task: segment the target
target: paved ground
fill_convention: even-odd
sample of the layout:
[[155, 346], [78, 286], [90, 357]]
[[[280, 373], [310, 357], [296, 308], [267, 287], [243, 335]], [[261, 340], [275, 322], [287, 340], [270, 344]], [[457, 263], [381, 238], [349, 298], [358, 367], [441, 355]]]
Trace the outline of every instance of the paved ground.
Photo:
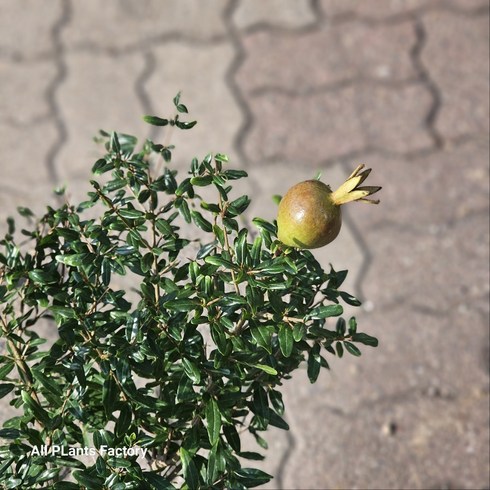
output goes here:
[[178, 89], [199, 122], [194, 131], [174, 136], [179, 163], [184, 167], [192, 156], [214, 151], [228, 152], [235, 166], [247, 169], [251, 176], [247, 189], [255, 201], [250, 214], [274, 218], [270, 195], [283, 193], [290, 184], [322, 171], [324, 180], [336, 186], [360, 161], [373, 168], [372, 182], [383, 186], [379, 208], [354, 204], [349, 208], [344, 229], [335, 243], [315, 253], [322, 264], [351, 269], [349, 287], [365, 301], [357, 321], [382, 342], [377, 350], [365, 349], [361, 359], [343, 359], [311, 386], [303, 370], [284, 386], [290, 433], [271, 432], [269, 458], [263, 466], [277, 477], [267, 488], [478, 489], [489, 487], [489, 289], [488, 262], [489, 3], [484, 0], [229, 0], [90, 0], [78, 1], [0, 0], [0, 215], [2, 220], [20, 204], [42, 210], [48, 192], [59, 183], [67, 183], [73, 195], [82, 196], [97, 150], [90, 139], [100, 127], [147, 136], [150, 132], [139, 116], [146, 113], [166, 114]]

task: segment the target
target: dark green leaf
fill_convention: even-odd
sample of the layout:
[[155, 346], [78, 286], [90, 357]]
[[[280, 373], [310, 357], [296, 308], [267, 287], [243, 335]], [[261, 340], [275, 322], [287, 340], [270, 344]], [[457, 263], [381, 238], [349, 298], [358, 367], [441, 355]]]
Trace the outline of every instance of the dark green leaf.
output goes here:
[[282, 324], [280, 325], [278, 339], [279, 337], [279, 345], [283, 356], [288, 357], [291, 355], [293, 348], [294, 343], [293, 332], [291, 328], [288, 325]]
[[38, 402], [34, 400], [28, 392], [22, 390], [21, 397], [24, 403], [30, 410], [36, 419], [40, 422], [45, 426], [48, 426], [50, 422], [50, 416], [46, 410], [44, 410]]
[[0, 381], [2, 380], [11, 372], [15, 365], [13, 361], [8, 361], [10, 362], [6, 362], [3, 366], [0, 367]]
[[171, 225], [167, 220], [159, 218], [155, 221], [155, 225], [158, 230], [159, 231], [164, 235], [171, 235], [173, 234], [173, 230]]
[[284, 404], [283, 400], [282, 393], [276, 390], [270, 389], [268, 393], [269, 394], [269, 398], [275, 411], [280, 415], [284, 415]]
[[252, 366], [255, 367], [271, 375], [276, 375], [278, 374], [277, 370], [272, 367], [268, 365], [260, 364], [256, 364]]
[[0, 438], [9, 439], [16, 439], [22, 436], [21, 432], [18, 429], [12, 428], [3, 428], [5, 429], [0, 429]]
[[197, 490], [199, 487], [199, 477], [197, 469], [193, 460], [190, 452], [183, 447], [181, 447], [179, 451], [180, 451], [180, 457], [182, 464], [184, 478], [189, 490]]
[[246, 451], [239, 453], [239, 456], [246, 459], [260, 461], [264, 460], [265, 458], [264, 456], [256, 452]]
[[150, 484], [153, 489], [160, 490], [176, 490], [176, 487], [172, 485], [169, 481], [162, 476], [156, 473], [152, 472], [143, 472], [143, 476], [146, 482]]
[[241, 448], [241, 444], [240, 437], [236, 428], [234, 425], [225, 425], [223, 428], [223, 432], [225, 437], [227, 441], [235, 452], [240, 452]]
[[269, 421], [270, 425], [277, 427], [283, 430], [289, 430], [289, 426], [284, 419], [274, 412], [270, 412], [270, 419]]
[[181, 299], [171, 300], [164, 303], [164, 307], [170, 310], [180, 312], [185, 312], [190, 311], [196, 308], [197, 306], [196, 300], [187, 298], [188, 299]]
[[204, 259], [206, 263], [218, 266], [222, 266], [228, 269], [232, 269], [235, 268], [234, 264], [230, 261], [220, 256], [216, 255], [211, 255], [213, 256], [208, 256]]
[[145, 213], [139, 210], [126, 208], [127, 209], [121, 209], [119, 210], [119, 214], [123, 217], [127, 219], [136, 219], [144, 217]]
[[42, 284], [47, 284], [54, 283], [58, 281], [60, 277], [56, 271], [47, 271], [40, 269], [35, 269], [30, 271], [29, 271], [28, 275], [31, 280], [35, 283]]
[[361, 351], [358, 348], [358, 347], [351, 343], [345, 340], [344, 345], [347, 351], [351, 354], [355, 356], [359, 356], [361, 355]]
[[116, 382], [113, 376], [109, 375], [104, 381], [102, 393], [103, 404], [106, 415], [109, 417], [113, 414], [114, 404], [119, 397], [119, 390]]
[[349, 334], [352, 335], [356, 333], [357, 329], [357, 324], [356, 319], [355, 317], [351, 317], [349, 320], [349, 325], [348, 330], [349, 328]]
[[29, 208], [20, 206], [16, 208], [18, 209], [17, 210], [20, 215], [24, 217], [33, 217], [34, 215], [34, 214]]
[[224, 173], [225, 177], [229, 180], [236, 180], [248, 176], [247, 172], [243, 170], [226, 170]]
[[272, 325], [261, 325], [256, 327], [251, 328], [250, 332], [254, 340], [260, 347], [264, 348], [267, 352], [272, 353], [272, 336], [275, 330]]
[[340, 316], [343, 312], [343, 306], [336, 304], [332, 304], [334, 305], [320, 306], [315, 308], [308, 313], [307, 317], [314, 319], [321, 319], [334, 316]]
[[320, 345], [316, 343], [311, 349], [309, 353], [307, 365], [307, 371], [308, 377], [311, 383], [313, 383], [317, 380], [320, 370], [321, 366], [320, 351]]
[[[38, 369], [32, 369], [31, 371], [34, 377], [44, 388], [49, 394], [49, 402], [57, 408], [63, 405], [62, 398], [64, 396], [59, 384], [51, 378], [47, 376]], [[48, 395], [46, 392], [45, 394], [46, 398]]]
[[264, 484], [268, 482], [272, 479], [272, 476], [258, 469], [252, 468], [242, 468], [234, 472], [239, 482], [247, 488], [251, 488], [259, 486]]
[[207, 429], [209, 440], [212, 446], [213, 446], [218, 442], [221, 428], [221, 416], [218, 405], [214, 399], [210, 399], [210, 401], [206, 404], [205, 413], [207, 425]]
[[366, 345], [374, 347], [378, 347], [378, 339], [374, 337], [364, 333], [356, 333], [352, 335], [352, 341], [355, 342], [359, 342]]
[[195, 186], [206, 186], [212, 183], [213, 179], [214, 178], [210, 175], [205, 175], [203, 176], [199, 176], [191, 178], [190, 183]]
[[180, 121], [176, 121], [175, 124], [179, 129], [187, 130], [193, 128], [197, 123], [197, 121], [186, 122]]
[[211, 232], [213, 228], [212, 224], [207, 220], [203, 217], [201, 213], [197, 211], [192, 211], [191, 214], [193, 219], [197, 226], [206, 232]]
[[143, 117], [144, 121], [152, 125], [159, 126], [165, 126], [169, 123], [168, 119], [163, 119], [156, 116], [147, 115]]
[[201, 380], [201, 373], [199, 369], [194, 362], [193, 362], [186, 358], [182, 358], [182, 364], [184, 368], [184, 370], [186, 374], [189, 378], [192, 381], [196, 384], [199, 384]]
[[0, 384], [0, 399], [2, 398], [12, 391], [15, 387], [16, 386], [12, 383], [7, 383], [3, 384]]
[[118, 136], [116, 132], [112, 132], [111, 134], [110, 141], [110, 146], [111, 150], [117, 153], [119, 153], [121, 149]]
[[343, 300], [348, 304], [356, 307], [361, 305], [363, 303], [362, 302], [353, 296], [345, 292], [339, 292], [340, 295]]
[[126, 434], [131, 423], [132, 417], [132, 412], [129, 404], [125, 404], [121, 406], [121, 407], [119, 416], [116, 421], [115, 428], [115, 433], [117, 437], [122, 438]]
[[343, 344], [341, 342], [337, 342], [335, 346], [336, 347], [336, 351], [339, 358], [342, 358], [344, 353]]
[[304, 337], [306, 333], [306, 326], [304, 323], [300, 322], [296, 322], [294, 325], [293, 332], [293, 338], [295, 342], [297, 342], [301, 341]]
[[103, 486], [104, 480], [93, 475], [87, 470], [74, 470], [73, 473], [73, 477], [84, 487], [88, 490], [100, 490]]

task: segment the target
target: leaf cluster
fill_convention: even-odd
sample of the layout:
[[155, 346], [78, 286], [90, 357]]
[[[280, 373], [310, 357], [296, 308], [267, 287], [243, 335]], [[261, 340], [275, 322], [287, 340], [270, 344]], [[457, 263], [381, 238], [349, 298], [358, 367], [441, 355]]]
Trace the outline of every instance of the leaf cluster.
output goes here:
[[[6, 421], [0, 431], [0, 482], [4, 488], [37, 488], [46, 484], [56, 489], [89, 488], [189, 488], [251, 488], [267, 482], [271, 476], [242, 462], [263, 459], [262, 453], [242, 451], [241, 434], [248, 430], [263, 449], [268, 446], [261, 433], [271, 426], [287, 429], [280, 386], [305, 361], [310, 382], [315, 382], [322, 367], [328, 368], [327, 354], [342, 356], [345, 350], [356, 357], [361, 354], [357, 344], [377, 346], [376, 338], [358, 332], [355, 318], [344, 321], [341, 301], [358, 306], [356, 299], [340, 289], [348, 271], [324, 271], [309, 251], [289, 248], [276, 241], [276, 224], [256, 217], [250, 230], [240, 221], [251, 200], [246, 194], [232, 199], [232, 183], [247, 176], [245, 171], [228, 168], [228, 159], [223, 153], [192, 160], [188, 173], [182, 180], [171, 166], [173, 147], [146, 140], [139, 150], [134, 135], [100, 132], [107, 153], [93, 164], [92, 189], [84, 202], [50, 207], [31, 229], [22, 229], [23, 243], [16, 239], [16, 221], [8, 219], [8, 232], [0, 243], [0, 326], [3, 350], [0, 354], [0, 397], [8, 396], [20, 414]], [[34, 448], [94, 447], [97, 452], [90, 464], [68, 455], [36, 454]], [[116, 457], [103, 452], [104, 447], [146, 448], [149, 467], [145, 468], [136, 456]], [[189, 129], [196, 123], [146, 116], [148, 124]], [[50, 323], [56, 341], [48, 347], [36, 328], [42, 320]], [[178, 96], [173, 100], [179, 115], [189, 112]], [[200, 195], [206, 187], [214, 190], [214, 199], [206, 200]], [[32, 221], [34, 213], [22, 207], [19, 214]], [[120, 287], [126, 281], [132, 288]]]

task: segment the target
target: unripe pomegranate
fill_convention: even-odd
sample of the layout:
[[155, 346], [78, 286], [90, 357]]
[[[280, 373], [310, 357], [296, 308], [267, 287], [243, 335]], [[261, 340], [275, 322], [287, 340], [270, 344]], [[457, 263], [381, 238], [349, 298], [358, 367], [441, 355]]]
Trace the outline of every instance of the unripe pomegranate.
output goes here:
[[379, 191], [382, 187], [374, 186], [367, 186], [359, 187], [366, 179], [372, 169], [363, 170], [364, 165], [359, 165], [356, 169], [334, 193], [329, 186], [317, 180], [308, 180], [297, 184], [290, 188], [280, 202], [277, 216], [278, 236], [280, 241], [289, 246], [308, 249], [319, 248], [333, 241], [339, 233], [342, 224], [341, 211], [341, 205], [356, 200], [377, 204], [379, 200], [366, 199], [367, 197]]

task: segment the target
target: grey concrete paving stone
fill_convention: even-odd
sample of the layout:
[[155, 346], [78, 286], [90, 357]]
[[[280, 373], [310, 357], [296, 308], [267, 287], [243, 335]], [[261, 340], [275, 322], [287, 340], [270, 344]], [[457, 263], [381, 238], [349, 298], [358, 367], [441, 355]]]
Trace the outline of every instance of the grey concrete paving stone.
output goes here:
[[27, 59], [34, 60], [40, 56], [44, 57], [53, 55], [54, 45], [52, 37], [52, 31], [62, 14], [62, 0], [55, 0], [41, 5], [37, 0], [3, 0], [0, 4], [0, 58]]
[[1, 121], [0, 126], [0, 145], [1, 149], [0, 168], [0, 229], [3, 233], [6, 229], [4, 218], [17, 215], [16, 207], [25, 206], [31, 208], [34, 213], [44, 213], [46, 204], [54, 202], [53, 190], [56, 184], [51, 180], [45, 160], [56, 141], [57, 133], [55, 126], [49, 121], [38, 123], [33, 126], [17, 126]]
[[[232, 167], [248, 169], [251, 179], [235, 192], [249, 194], [253, 201], [243, 223], [257, 216], [273, 219], [276, 207], [270, 197], [322, 170], [322, 180], [336, 187], [358, 162], [373, 168], [370, 183], [382, 185], [380, 206], [346, 205], [343, 232], [333, 244], [313, 252], [324, 267], [349, 268], [345, 289], [361, 296], [364, 306], [355, 310], [360, 329], [381, 339], [378, 349], [362, 346], [362, 357], [328, 358], [332, 370], [322, 372], [316, 385], [309, 384], [304, 367], [283, 385], [289, 433], [274, 430], [266, 434], [270, 448], [260, 467], [276, 476], [267, 489], [381, 488], [386, 489], [489, 488], [489, 368], [488, 91], [488, 1], [478, 0], [416, 0], [224, 1], [68, 1], [0, 0], [0, 235], [6, 230], [4, 218], [22, 204], [42, 212], [57, 181], [69, 184], [74, 201], [86, 192], [90, 168], [100, 152], [90, 139], [98, 129], [117, 130], [175, 143], [175, 167], [184, 172], [191, 158], [215, 151], [230, 153]], [[170, 134], [143, 124], [140, 116], [150, 112], [164, 117], [173, 113], [171, 98], [180, 90], [198, 124], [192, 131]], [[0, 400], [0, 425], [7, 416], [8, 399]], [[243, 443], [250, 451], [257, 448], [249, 439]]]
[[2, 94], [0, 101], [0, 121], [14, 125], [20, 125], [38, 121], [49, 117], [51, 110], [49, 102], [45, 96], [57, 74], [57, 67], [48, 61], [36, 62], [13, 62], [0, 60], [0, 75]]
[[65, 45], [68, 49], [80, 48], [121, 52], [128, 48], [143, 47], [173, 38], [194, 41], [210, 41], [224, 37], [226, 29], [223, 19], [223, 12], [227, 5], [227, 0], [213, 0], [209, 2], [202, 2], [198, 0], [166, 0], [162, 2], [158, 0], [141, 0], [137, 2], [125, 0], [114, 0], [102, 2], [94, 0], [72, 3], [72, 17], [76, 21], [70, 23], [63, 37]]
[[319, 4], [321, 10], [328, 19], [334, 19], [350, 18], [354, 16], [365, 19], [369, 21], [396, 21], [406, 18], [415, 14], [422, 14], [429, 11], [436, 10], [452, 10], [463, 13], [470, 12], [479, 11], [488, 7], [488, 2], [484, 0], [379, 0], [372, 1], [357, 0], [320, 0]]
[[382, 151], [401, 153], [417, 152], [431, 148], [434, 143], [425, 125], [425, 119], [433, 104], [432, 96], [423, 84], [411, 84], [395, 88], [372, 84], [365, 84], [358, 90], [357, 97], [359, 116], [362, 120], [365, 138], [369, 147]]
[[269, 0], [266, 2], [259, 0], [248, 0], [238, 4], [233, 16], [233, 20], [237, 27], [241, 29], [247, 29], [268, 26], [279, 27], [291, 29], [301, 29], [312, 25], [316, 20], [315, 14], [308, 0], [299, 0], [292, 2], [286, 2], [279, 0]]
[[293, 96], [274, 91], [250, 98], [248, 102], [253, 118], [253, 123], [245, 140], [244, 149], [250, 161], [260, 165], [265, 161], [281, 160], [294, 165], [315, 165], [324, 160], [362, 149], [366, 144], [358, 111], [356, 106], [357, 92], [355, 87], [349, 86], [338, 90], [304, 96]]
[[384, 81], [398, 81], [417, 78], [417, 74], [411, 58], [411, 49], [416, 43], [415, 29], [410, 21], [400, 25], [370, 26], [358, 21], [354, 21], [346, 25], [321, 25], [319, 29], [312, 30], [299, 34], [284, 33], [280, 34], [273, 30], [261, 30], [244, 37], [243, 43], [246, 54], [245, 60], [239, 70], [238, 75], [243, 84], [241, 88], [247, 92], [276, 89], [297, 93], [302, 93], [342, 83], [349, 83], [357, 79], [370, 79]]
[[442, 105], [435, 122], [438, 131], [446, 138], [456, 138], [475, 133], [489, 134], [489, 92], [488, 88], [490, 55], [489, 49], [489, 20], [488, 15], [473, 17], [464, 17], [451, 12], [436, 11], [424, 16], [423, 21], [427, 36], [426, 44], [421, 54], [421, 59], [440, 92]]

